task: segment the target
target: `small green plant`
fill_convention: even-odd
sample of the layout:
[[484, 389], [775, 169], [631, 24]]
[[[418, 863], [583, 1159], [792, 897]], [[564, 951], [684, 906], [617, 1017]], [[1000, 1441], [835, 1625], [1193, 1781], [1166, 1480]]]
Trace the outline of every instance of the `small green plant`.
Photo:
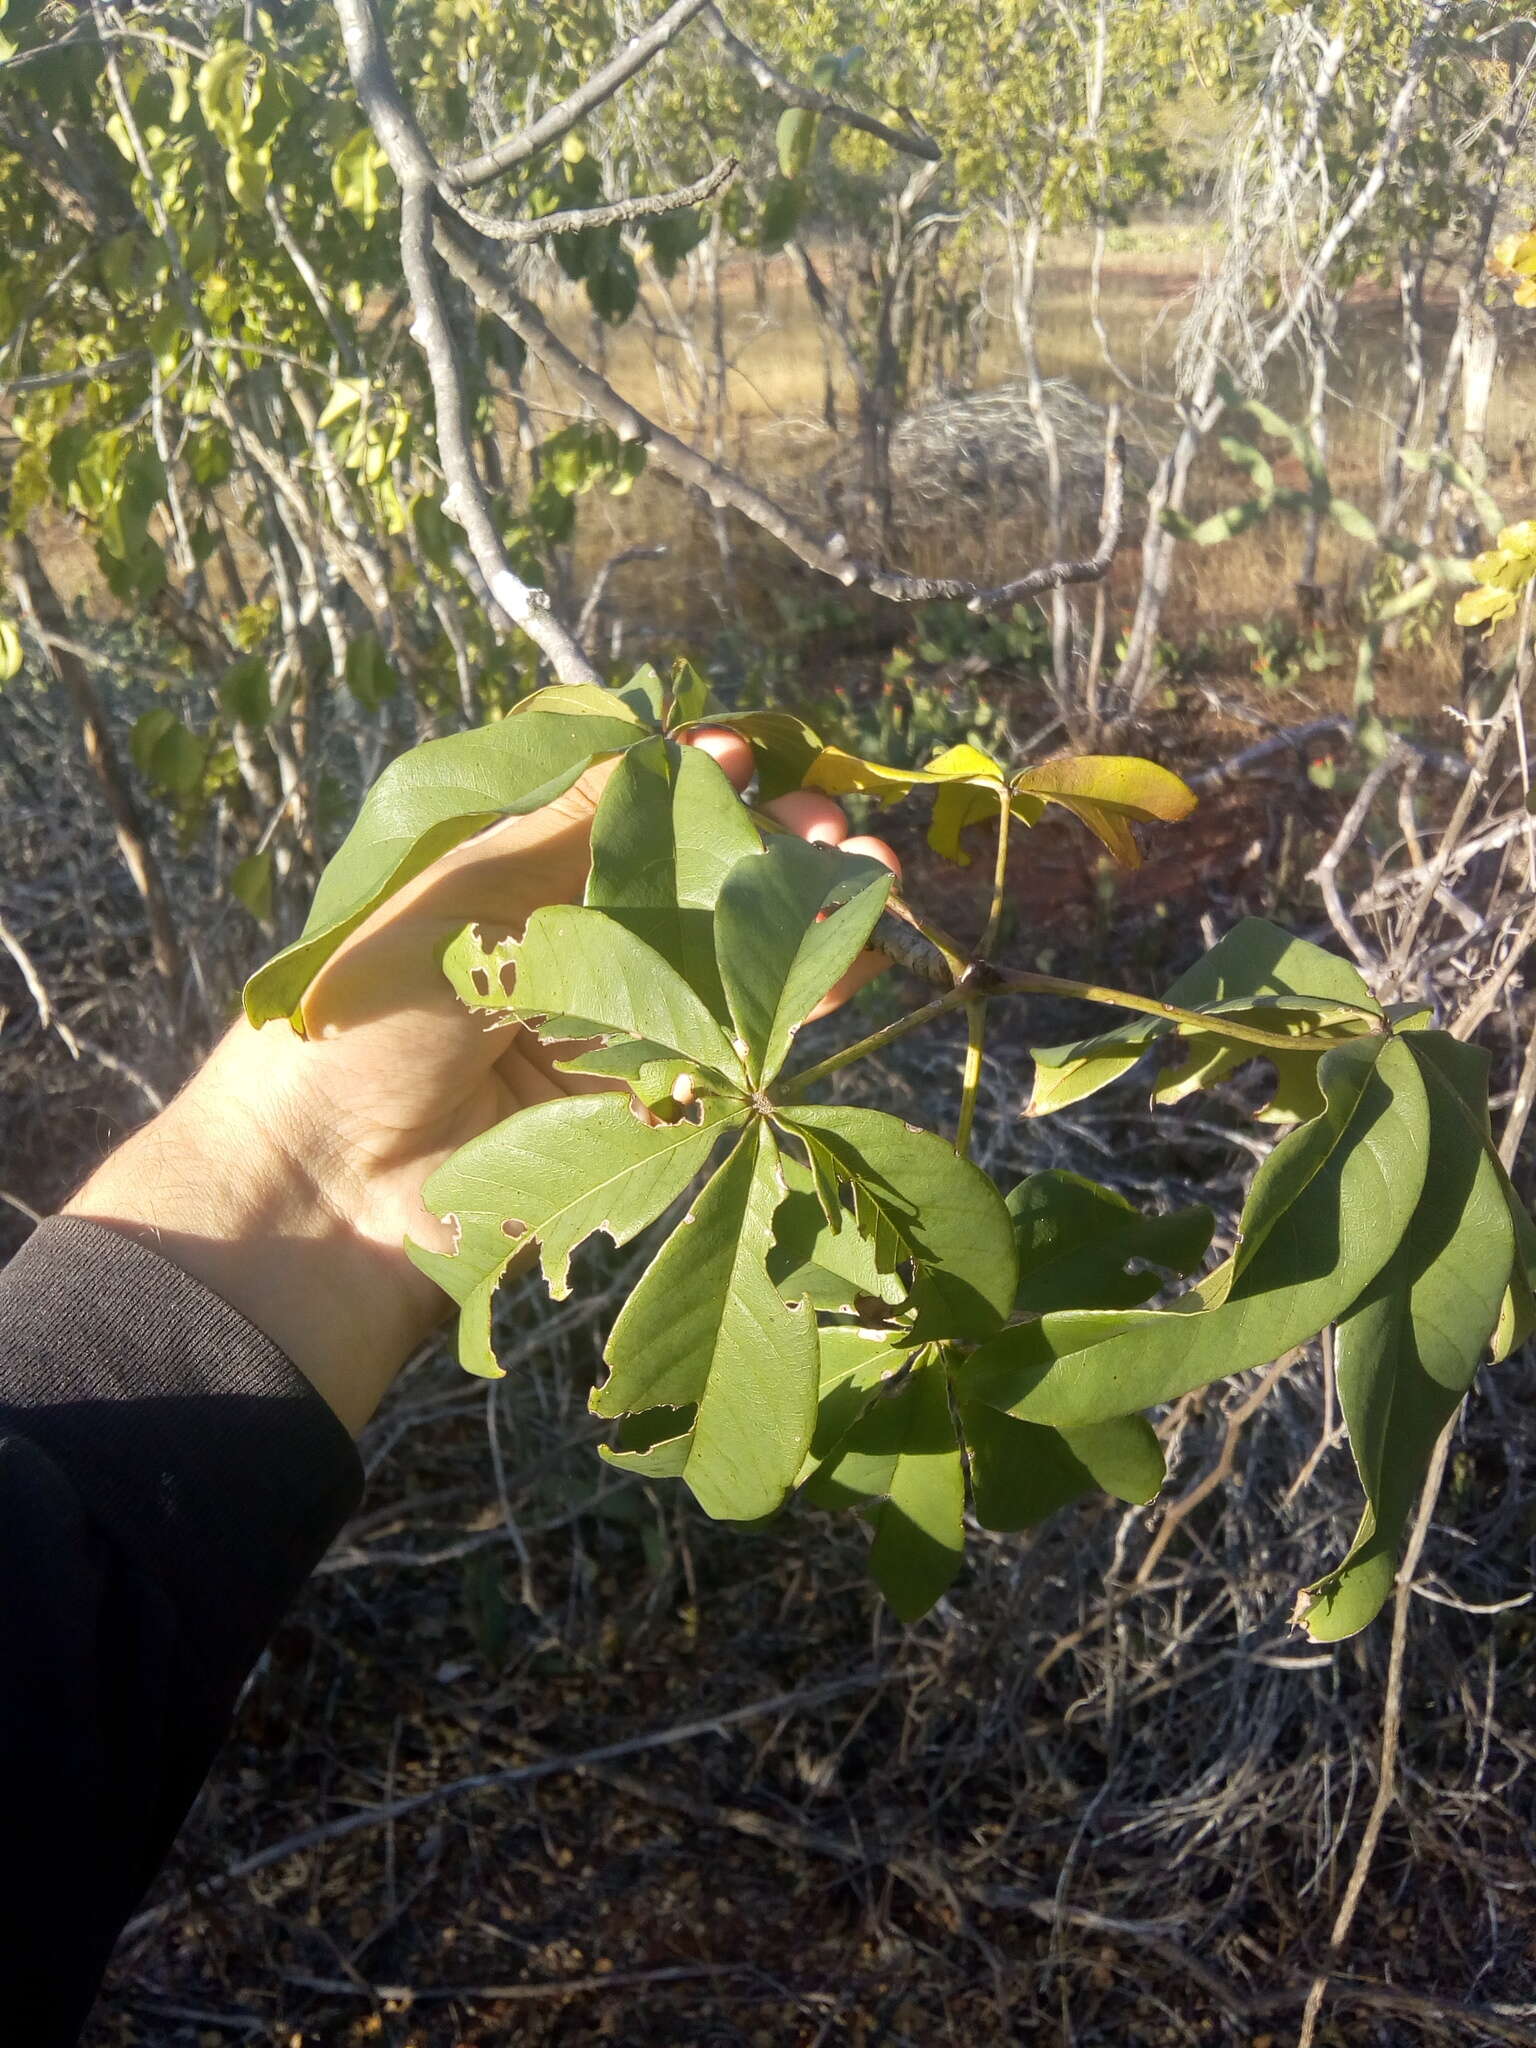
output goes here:
[[[620, 1245], [687, 1203], [614, 1321], [591, 1407], [617, 1426], [604, 1457], [649, 1479], [683, 1478], [711, 1516], [750, 1522], [794, 1495], [869, 1518], [872, 1572], [899, 1616], [916, 1618], [950, 1585], [962, 1563], [966, 1496], [983, 1527], [1021, 1530], [1092, 1487], [1141, 1503], [1159, 1490], [1164, 1460], [1147, 1412], [1205, 1384], [1284, 1356], [1334, 1325], [1340, 1401], [1367, 1501], [1354, 1545], [1300, 1597], [1298, 1615], [1320, 1640], [1348, 1635], [1375, 1616], [1392, 1586], [1400, 1537], [1433, 1446], [1488, 1350], [1501, 1359], [1532, 1325], [1536, 1235], [1489, 1140], [1487, 1059], [1407, 1007], [1380, 1009], [1353, 966], [1258, 919], [1238, 924], [1159, 999], [1010, 967], [997, 959], [1010, 833], [1062, 805], [1130, 862], [1136, 820], [1177, 820], [1194, 800], [1167, 770], [1127, 757], [1063, 759], [1012, 774], [968, 743], [915, 770], [859, 758], [785, 712], [718, 713], [699, 679], [681, 666], [668, 685], [646, 670], [625, 690], [552, 687], [486, 729], [427, 743], [388, 768], [322, 880], [305, 932], [248, 984], [247, 1014], [303, 1029], [304, 990], [352, 929], [438, 855], [498, 818], [542, 806], [598, 760], [617, 759], [595, 815], [585, 902], [537, 910], [520, 938], [488, 946], [472, 925], [448, 943], [441, 965], [464, 1004], [576, 1048], [564, 1064], [626, 1085], [522, 1110], [459, 1152], [427, 1182], [426, 1206], [458, 1226], [454, 1253], [412, 1252], [460, 1306], [459, 1355], [469, 1371], [492, 1375], [491, 1301], [511, 1267], [536, 1252], [551, 1292], [566, 1293], [572, 1252], [597, 1231]], [[1288, 1128], [1253, 1177], [1231, 1253], [1201, 1274], [1214, 1225], [1209, 1209], [1142, 1215], [1111, 1189], [1053, 1170], [1001, 1189], [968, 1157], [988, 1007], [1031, 994], [1071, 995], [1130, 1015], [1098, 1036], [1037, 1051], [1030, 1116], [1049, 1115], [1125, 1077], [1156, 1043], [1183, 1051], [1155, 1098], [1171, 1102], [1263, 1057], [1277, 1076], [1263, 1119]], [[976, 829], [994, 836], [989, 915], [980, 945], [964, 950], [896, 898], [880, 865], [760, 829], [713, 762], [678, 740], [704, 720], [735, 725], [754, 748], [761, 792], [933, 793], [932, 845], [953, 860]], [[926, 1129], [874, 1107], [820, 1099], [819, 1084], [930, 1021], [960, 1010], [970, 1026], [953, 1119], [935, 1102]], [[925, 968], [936, 992], [893, 1022], [810, 1065], [795, 1065], [796, 1035], [821, 998], [871, 942]]]

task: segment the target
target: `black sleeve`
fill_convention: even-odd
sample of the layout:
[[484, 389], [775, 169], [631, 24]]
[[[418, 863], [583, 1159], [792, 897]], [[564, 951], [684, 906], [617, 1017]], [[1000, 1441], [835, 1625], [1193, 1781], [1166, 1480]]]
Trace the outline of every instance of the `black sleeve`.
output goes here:
[[0, 1275], [0, 2036], [36, 2048], [63, 2048], [78, 2037], [115, 1938], [161, 1862], [223, 1736], [241, 1683], [282, 1613], [360, 1496], [361, 1465], [343, 1426], [283, 1354], [230, 1307], [167, 1260], [102, 1226], [64, 1217], [44, 1223]]

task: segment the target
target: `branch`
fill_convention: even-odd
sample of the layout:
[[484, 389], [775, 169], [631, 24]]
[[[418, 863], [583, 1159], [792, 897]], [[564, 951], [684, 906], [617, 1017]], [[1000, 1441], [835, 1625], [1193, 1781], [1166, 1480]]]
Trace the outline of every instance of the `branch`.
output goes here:
[[1119, 540], [1124, 501], [1123, 448], [1117, 441], [1109, 453], [1104, 521], [1095, 555], [1084, 560], [1046, 564], [1002, 586], [987, 588], [963, 579], [919, 577], [852, 557], [841, 533], [824, 537], [739, 475], [710, 460], [638, 410], [559, 338], [538, 310], [501, 273], [490, 270], [451, 222], [439, 219], [435, 244], [451, 272], [464, 284], [484, 310], [494, 313], [547, 368], [553, 368], [623, 440], [640, 440], [664, 470], [703, 493], [715, 508], [731, 507], [778, 541], [803, 562], [847, 587], [863, 585], [877, 595], [905, 604], [958, 599], [979, 612], [1002, 609], [1039, 592], [1100, 579], [1106, 574]]
[[584, 647], [588, 645], [597, 622], [613, 575], [618, 569], [636, 560], [655, 560], [665, 558], [670, 551], [665, 544], [633, 546], [622, 550], [605, 560], [594, 576], [576, 623], [576, 637]]
[[442, 194], [457, 217], [486, 238], [505, 244], [526, 245], [556, 235], [612, 225], [660, 215], [702, 203], [729, 182], [740, 167], [738, 158], [729, 156], [691, 184], [662, 193], [636, 196], [593, 207], [567, 209], [535, 219], [506, 219], [487, 215], [464, 206], [447, 191]]
[[495, 602], [544, 652], [562, 683], [595, 682], [600, 678], [565, 625], [554, 616], [545, 593], [528, 585], [514, 571], [492, 514], [490, 499], [475, 465], [463, 377], [432, 251], [434, 200], [442, 174], [397, 87], [371, 0], [336, 0], [350, 70], [360, 104], [393, 169], [401, 191], [400, 258], [415, 309], [411, 332], [425, 356], [434, 398], [438, 446], [448, 486], [443, 509], [464, 528], [470, 551]]
[[842, 124], [869, 134], [897, 150], [933, 163], [943, 160], [939, 144], [924, 132], [905, 109], [898, 110], [908, 125], [900, 131], [814, 88], [798, 85], [783, 76], [769, 61], [732, 31], [715, 5], [710, 4], [703, 15], [704, 23], [737, 64], [746, 70], [760, 88], [790, 106], [827, 115]]
[[583, 117], [609, 98], [685, 27], [706, 6], [706, 0], [673, 0], [673, 4], [570, 95], [533, 123], [501, 139], [476, 156], [445, 167], [442, 174], [446, 188], [459, 192], [480, 184], [525, 161], [569, 132]]

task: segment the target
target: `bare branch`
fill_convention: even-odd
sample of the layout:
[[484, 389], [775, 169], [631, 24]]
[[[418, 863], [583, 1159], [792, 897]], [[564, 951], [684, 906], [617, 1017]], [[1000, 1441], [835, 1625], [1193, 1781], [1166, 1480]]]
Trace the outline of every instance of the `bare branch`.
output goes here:
[[636, 560], [653, 560], [665, 558], [669, 551], [664, 544], [634, 546], [624, 549], [605, 560], [594, 577], [577, 620], [576, 635], [583, 646], [589, 645], [613, 574], [620, 568]]
[[442, 169], [446, 188], [459, 192], [480, 184], [521, 163], [562, 138], [586, 115], [609, 98], [702, 11], [707, 0], [673, 0], [673, 4], [587, 79], [578, 89], [534, 122], [495, 143], [482, 153]]
[[559, 374], [623, 440], [640, 440], [664, 471], [702, 492], [714, 507], [731, 507], [777, 540], [803, 562], [847, 587], [862, 585], [895, 602], [966, 601], [976, 611], [1000, 610], [1039, 592], [1103, 578], [1118, 542], [1123, 505], [1123, 450], [1111, 450], [1104, 526], [1096, 553], [1086, 560], [1046, 564], [999, 587], [985, 588], [964, 579], [920, 577], [853, 558], [841, 533], [822, 537], [797, 516], [743, 478], [700, 453], [641, 412], [568, 348], [536, 309], [501, 272], [492, 271], [451, 222], [439, 218], [436, 245], [445, 262], [483, 308], [500, 318], [534, 355]]
[[546, 594], [528, 584], [514, 571], [492, 514], [490, 499], [475, 464], [463, 378], [432, 249], [434, 201], [442, 174], [402, 97], [390, 67], [371, 0], [337, 0], [350, 71], [359, 100], [401, 187], [400, 258], [416, 312], [411, 331], [425, 357], [434, 397], [438, 446], [449, 488], [443, 510], [463, 527], [472, 555], [497, 606], [541, 648], [562, 682], [596, 682], [597, 674], [568, 628], [552, 612]]
[[537, 218], [504, 219], [480, 213], [461, 204], [449, 191], [443, 195], [457, 217], [488, 239], [505, 244], [525, 245], [542, 241], [549, 236], [625, 223], [672, 212], [704, 202], [733, 178], [740, 167], [738, 158], [729, 156], [691, 184], [662, 193], [635, 196], [599, 206], [563, 210]]
[[935, 163], [941, 161], [943, 153], [938, 143], [924, 132], [905, 108], [897, 110], [908, 125], [899, 131], [829, 95], [786, 79], [762, 54], [732, 31], [715, 5], [708, 6], [703, 15], [705, 25], [737, 63], [748, 72], [758, 86], [789, 106], [823, 114], [842, 124], [870, 134], [898, 151]]

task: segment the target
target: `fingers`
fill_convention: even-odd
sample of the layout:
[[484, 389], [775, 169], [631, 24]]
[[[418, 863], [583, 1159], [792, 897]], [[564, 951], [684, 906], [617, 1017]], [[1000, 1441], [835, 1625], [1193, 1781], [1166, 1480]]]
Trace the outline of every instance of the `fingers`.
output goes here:
[[716, 761], [738, 792], [745, 789], [752, 777], [754, 764], [751, 746], [739, 733], [721, 728], [702, 728], [683, 736], [683, 744], [696, 747]]

